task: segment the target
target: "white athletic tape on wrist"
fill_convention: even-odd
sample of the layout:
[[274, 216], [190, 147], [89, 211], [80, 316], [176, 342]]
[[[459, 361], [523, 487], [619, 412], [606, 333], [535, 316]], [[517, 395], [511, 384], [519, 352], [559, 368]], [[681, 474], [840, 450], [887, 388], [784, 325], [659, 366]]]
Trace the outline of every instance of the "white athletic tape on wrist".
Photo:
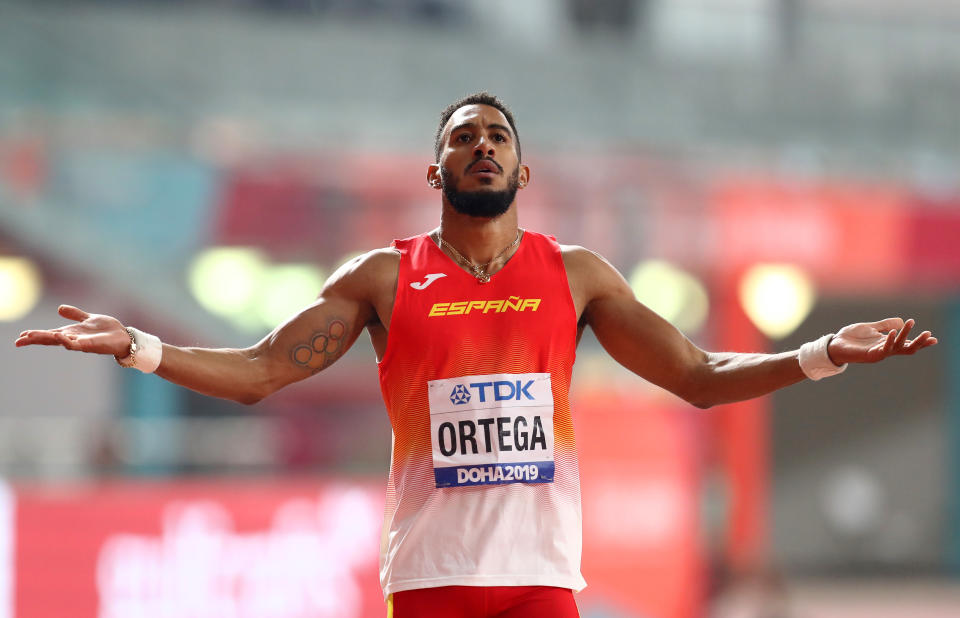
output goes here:
[[803, 344], [800, 349], [799, 356], [800, 367], [808, 378], [815, 381], [841, 373], [846, 370], [848, 363], [838, 366], [833, 363], [828, 354], [828, 345], [834, 335], [830, 333], [814, 341]]
[[136, 351], [123, 358], [117, 358], [117, 362], [122, 366], [137, 369], [144, 373], [153, 373], [160, 365], [162, 354], [162, 343], [159, 338], [151, 334], [140, 331], [132, 327], [126, 328], [136, 346]]

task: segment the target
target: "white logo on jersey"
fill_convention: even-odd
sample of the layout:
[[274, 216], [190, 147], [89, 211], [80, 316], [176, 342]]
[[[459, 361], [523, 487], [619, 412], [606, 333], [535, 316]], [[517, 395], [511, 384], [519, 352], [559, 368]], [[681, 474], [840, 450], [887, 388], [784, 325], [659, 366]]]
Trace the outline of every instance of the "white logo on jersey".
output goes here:
[[445, 273], [432, 273], [426, 275], [425, 281], [419, 282], [413, 282], [409, 285], [414, 289], [421, 290], [425, 289], [435, 281], [440, 278], [447, 276]]

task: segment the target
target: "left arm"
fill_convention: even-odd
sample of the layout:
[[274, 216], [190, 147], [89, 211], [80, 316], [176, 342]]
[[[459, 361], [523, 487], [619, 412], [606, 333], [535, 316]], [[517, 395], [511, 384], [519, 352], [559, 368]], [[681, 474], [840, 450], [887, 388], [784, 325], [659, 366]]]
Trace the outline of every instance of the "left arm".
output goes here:
[[[638, 301], [624, 278], [600, 256], [579, 247], [565, 247], [564, 258], [571, 289], [582, 325], [590, 325], [603, 347], [617, 361], [638, 375], [701, 408], [757, 397], [801, 381], [806, 377], [800, 366], [797, 351], [775, 354], [708, 352], [700, 349], [671, 324]], [[907, 337], [914, 321], [891, 318], [880, 322], [856, 324], [845, 327], [830, 341], [828, 352], [832, 361], [837, 364], [875, 362], [896, 354], [911, 354], [938, 342], [927, 330], [911, 341]]]

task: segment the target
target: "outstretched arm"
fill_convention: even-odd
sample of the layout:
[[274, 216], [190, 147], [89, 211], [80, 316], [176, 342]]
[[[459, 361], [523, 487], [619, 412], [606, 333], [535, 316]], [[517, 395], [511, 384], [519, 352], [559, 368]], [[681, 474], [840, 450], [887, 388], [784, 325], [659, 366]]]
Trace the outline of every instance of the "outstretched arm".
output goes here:
[[[210, 349], [163, 344], [162, 360], [155, 373], [161, 377], [200, 393], [252, 404], [286, 385], [313, 375], [336, 361], [353, 343], [365, 325], [378, 319], [373, 300], [383, 285], [397, 271], [390, 272], [390, 259], [381, 252], [374, 252], [345, 264], [327, 282], [317, 301], [277, 328], [252, 347], [238, 349]], [[77, 323], [53, 329], [24, 331], [16, 341], [16, 346], [37, 345], [56, 345], [72, 350], [123, 357], [129, 352], [130, 338], [122, 323], [113, 317], [87, 313], [79, 308], [63, 305], [59, 311], [60, 315]]]
[[[696, 346], [671, 324], [638, 301], [626, 281], [610, 264], [592, 252], [579, 248], [568, 248], [564, 256], [574, 297], [583, 307], [582, 322], [591, 326], [600, 342], [615, 360], [647, 380], [702, 408], [757, 397], [803, 380], [806, 376], [800, 367], [798, 351], [770, 354], [707, 352]], [[830, 341], [828, 351], [830, 358], [835, 364], [876, 362], [893, 355], [910, 354], [938, 342], [927, 330], [911, 341], [908, 337], [914, 321], [891, 318], [879, 322], [856, 324], [841, 329]]]
[[255, 345], [242, 349], [209, 349], [193, 347], [180, 347], [164, 344], [162, 361], [156, 372], [160, 377], [207, 395], [248, 403], [254, 403], [285, 386], [310, 376], [328, 367], [345, 353], [354, 342], [373, 314], [363, 303], [345, 298], [326, 289], [317, 301], [275, 329]]

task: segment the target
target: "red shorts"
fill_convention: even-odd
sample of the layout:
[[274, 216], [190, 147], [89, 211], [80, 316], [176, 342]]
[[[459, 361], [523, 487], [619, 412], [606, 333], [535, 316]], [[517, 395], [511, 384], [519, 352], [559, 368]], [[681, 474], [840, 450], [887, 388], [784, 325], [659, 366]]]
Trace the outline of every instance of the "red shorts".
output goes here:
[[475, 587], [471, 586], [448, 586], [404, 591], [393, 594], [388, 598], [388, 618], [578, 618], [579, 614], [574, 599], [572, 589], [538, 586]]

